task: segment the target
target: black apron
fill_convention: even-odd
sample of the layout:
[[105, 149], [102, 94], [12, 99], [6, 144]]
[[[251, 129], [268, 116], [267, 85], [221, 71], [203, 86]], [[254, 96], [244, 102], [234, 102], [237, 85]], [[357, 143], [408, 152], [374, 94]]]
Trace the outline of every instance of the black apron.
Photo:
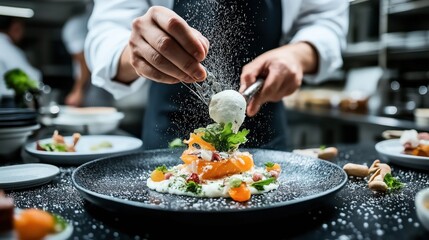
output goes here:
[[[198, 30], [209, 39], [211, 45], [208, 56], [202, 63], [220, 79], [228, 79], [228, 86], [222, 89], [233, 89], [238, 90], [241, 70], [244, 65], [259, 55], [271, 49], [278, 47], [281, 35], [281, 26], [282, 18], [281, 1], [275, 0], [249, 1], [245, 0], [187, 1], [176, 1], [173, 10], [188, 22], [188, 24]], [[168, 143], [175, 138], [188, 139], [190, 134], [195, 128], [205, 127], [214, 121], [209, 117], [208, 108], [182, 84], [169, 85], [151, 82], [148, 103], [143, 124], [143, 148], [148, 149], [168, 148]], [[248, 140], [241, 148], [263, 148], [283, 150], [287, 150], [286, 137], [286, 123], [285, 110], [282, 102], [264, 104], [261, 108], [259, 113], [254, 117], [246, 117], [241, 129], [245, 128], [249, 129]]]

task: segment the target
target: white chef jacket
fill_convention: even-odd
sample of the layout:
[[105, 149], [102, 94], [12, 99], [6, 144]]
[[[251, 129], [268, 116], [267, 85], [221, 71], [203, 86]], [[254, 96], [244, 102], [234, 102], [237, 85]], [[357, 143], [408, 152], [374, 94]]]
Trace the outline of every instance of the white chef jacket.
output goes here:
[[[150, 6], [150, 1], [154, 5], [160, 5], [172, 9], [175, 0], [95, 0], [95, 6], [88, 25], [89, 32], [85, 44], [85, 52], [89, 67], [92, 72], [92, 78], [93, 84], [104, 88], [113, 94], [117, 100], [139, 89], [145, 80], [141, 77], [128, 86], [112, 79], [116, 74], [121, 53], [128, 43], [131, 31], [131, 24], [134, 19], [144, 14]], [[304, 76], [304, 80], [309, 83], [320, 83], [342, 65], [341, 50], [345, 48], [348, 25], [348, 8], [349, 4], [347, 0], [282, 0], [283, 17], [282, 22], [282, 42], [278, 45], [303, 41], [309, 42], [317, 49], [319, 57], [319, 68], [316, 74]]]
[[14, 90], [7, 88], [5, 80], [3, 76], [8, 71], [15, 68], [19, 68], [25, 72], [30, 78], [38, 82], [42, 81], [41, 80], [41, 72], [30, 64], [23, 50], [16, 46], [12, 41], [8, 35], [0, 32], [0, 96], [14, 96]]
[[[70, 54], [77, 54], [84, 51], [84, 44], [86, 36], [88, 32], [87, 25], [91, 12], [90, 10], [89, 10], [81, 14], [74, 16], [67, 20], [62, 29], [62, 38], [65, 46], [67, 50]], [[73, 64], [73, 74], [75, 79], [80, 73], [80, 67], [79, 62], [73, 61], [72, 66]]]

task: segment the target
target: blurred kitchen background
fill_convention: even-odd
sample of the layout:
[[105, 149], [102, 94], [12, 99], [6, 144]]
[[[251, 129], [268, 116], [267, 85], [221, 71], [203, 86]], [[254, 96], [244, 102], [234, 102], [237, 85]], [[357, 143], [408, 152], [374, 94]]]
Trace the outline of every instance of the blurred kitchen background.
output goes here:
[[[337, 143], [378, 142], [386, 130], [407, 129], [429, 130], [429, 114], [424, 109], [429, 107], [428, 85], [429, 81], [429, 0], [355, 0], [350, 2], [350, 24], [347, 49], [343, 53], [344, 66], [325, 83], [316, 86], [304, 84], [301, 89], [291, 96], [284, 99], [285, 106], [288, 112], [290, 130], [291, 148], [308, 146], [332, 145]], [[70, 90], [73, 83], [71, 58], [64, 45], [61, 34], [63, 25], [71, 16], [85, 8], [88, 0], [0, 0], [0, 6], [10, 6], [31, 9], [35, 14], [26, 20], [25, 38], [21, 45], [32, 64], [42, 72], [44, 83], [52, 87], [53, 98], [60, 104], [64, 103], [64, 97]], [[145, 85], [138, 93], [114, 103], [116, 108], [125, 113], [125, 117], [121, 123], [120, 127], [130, 133], [139, 137], [141, 133], [141, 124], [146, 103], [145, 97], [147, 90]], [[416, 117], [416, 109], [425, 116], [421, 119]]]

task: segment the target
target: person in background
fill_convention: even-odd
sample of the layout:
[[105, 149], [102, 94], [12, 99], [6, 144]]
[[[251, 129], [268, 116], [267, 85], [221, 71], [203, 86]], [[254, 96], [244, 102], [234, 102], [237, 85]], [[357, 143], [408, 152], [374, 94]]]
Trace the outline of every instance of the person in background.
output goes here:
[[38, 82], [42, 81], [42, 73], [30, 63], [24, 52], [19, 46], [19, 45], [23, 38], [25, 33], [25, 19], [12, 16], [8, 16], [0, 15], [0, 94], [2, 102], [1, 106], [6, 107], [14, 107], [13, 96], [15, 95], [14, 90], [7, 88], [4, 77], [4, 74], [9, 70], [18, 68], [25, 72], [30, 78]]
[[205, 66], [221, 79], [228, 79], [240, 86], [236, 88], [242, 91], [259, 77], [266, 78], [263, 87], [247, 107], [247, 117], [242, 127], [250, 130], [249, 141], [243, 146], [287, 150], [286, 116], [282, 98], [291, 94], [300, 87], [303, 80], [314, 85], [325, 80], [342, 65], [341, 50], [345, 48], [348, 23], [348, 0], [286, 0], [246, 1], [242, 0], [200, 1], [174, 1], [138, 0], [134, 1], [118, 0], [107, 1], [96, 0], [93, 12], [89, 22], [89, 33], [85, 44], [88, 63], [92, 71], [93, 83], [111, 92], [116, 98], [120, 98], [139, 88], [146, 80], [151, 84], [145, 116], [142, 136], [145, 149], [165, 148], [174, 137], [187, 138], [195, 128], [204, 127], [211, 121], [208, 115], [207, 106], [199, 102], [181, 82], [190, 83], [201, 82], [206, 79]]
[[62, 28], [62, 38], [67, 50], [72, 57], [72, 65], [74, 82], [73, 87], [64, 99], [64, 103], [69, 106], [77, 107], [98, 106], [112, 106], [114, 102], [113, 96], [105, 90], [91, 84], [91, 74], [86, 62], [84, 52], [84, 42], [88, 31], [87, 27], [87, 23], [92, 10], [92, 4], [88, 4], [83, 12], [81, 12], [69, 18]]

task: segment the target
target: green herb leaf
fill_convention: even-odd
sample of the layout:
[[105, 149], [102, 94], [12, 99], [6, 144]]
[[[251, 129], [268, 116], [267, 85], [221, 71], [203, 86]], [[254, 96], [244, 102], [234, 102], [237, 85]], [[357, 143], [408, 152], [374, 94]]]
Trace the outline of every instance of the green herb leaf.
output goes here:
[[251, 186], [252, 186], [258, 190], [258, 191], [262, 191], [264, 190], [264, 186], [268, 185], [276, 181], [276, 179], [272, 177], [270, 178], [266, 178], [268, 179], [258, 181], [251, 184]]
[[199, 128], [193, 132], [202, 132], [205, 134], [201, 137], [205, 141], [212, 144], [215, 148], [217, 150], [221, 152], [231, 152], [237, 149], [239, 145], [245, 143], [247, 140], [246, 136], [251, 131], [244, 129], [235, 133], [232, 130], [232, 123], [222, 124], [215, 123], [209, 125], [205, 128]]
[[67, 146], [65, 144], [61, 144], [57, 143], [56, 144], [52, 143], [48, 143], [46, 144], [41, 144], [40, 147], [42, 147], [45, 151], [52, 152], [67, 152]]
[[179, 138], [175, 138], [175, 139], [170, 142], [169, 141], [168, 147], [171, 148], [176, 148], [183, 147], [187, 146], [183, 143], [183, 140]]
[[401, 189], [404, 185], [401, 181], [394, 177], [389, 173], [387, 173], [384, 178], [384, 181], [387, 185], [389, 190], [394, 191], [392, 190], [397, 190]]
[[264, 165], [267, 167], [273, 167], [274, 165], [274, 163], [272, 162], [266, 162]]
[[164, 165], [156, 167], [156, 169], [154, 170], [160, 171], [164, 173], [168, 172], [168, 170], [166, 166]]
[[321, 149], [319, 150], [325, 150], [326, 148], [326, 146], [325, 145], [321, 145], [319, 148]]
[[52, 214], [54, 213], [50, 214], [54, 217], [54, 223], [55, 223], [54, 227], [54, 231], [57, 233], [61, 232], [66, 228], [68, 224], [66, 220], [62, 217], [56, 214]]
[[197, 194], [198, 194], [202, 191], [202, 187], [201, 185], [196, 183], [193, 181], [189, 181], [186, 183], [186, 187], [185, 191], [190, 192]]

